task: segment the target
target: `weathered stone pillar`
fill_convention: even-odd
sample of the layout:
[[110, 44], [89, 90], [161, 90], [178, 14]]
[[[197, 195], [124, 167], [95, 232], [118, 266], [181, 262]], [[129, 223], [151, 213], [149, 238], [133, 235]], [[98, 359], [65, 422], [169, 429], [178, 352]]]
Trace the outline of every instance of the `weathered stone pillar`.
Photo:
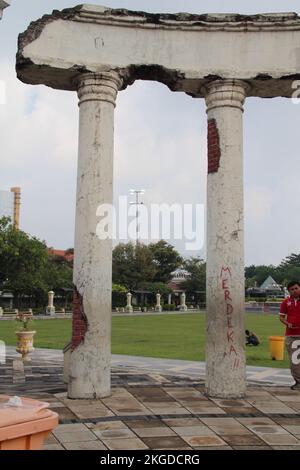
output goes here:
[[185, 311], [183, 312], [187, 311], [186, 298], [186, 294], [184, 293], [182, 293], [180, 297], [180, 311]]
[[243, 219], [243, 134], [242, 116], [247, 84], [237, 80], [217, 80], [206, 87], [206, 99], [208, 119], [208, 170], [207, 193], [207, 276], [206, 287], [207, 303], [206, 326], [206, 384], [208, 396], [216, 397], [242, 397], [246, 391], [245, 372], [244, 299], [244, 254]]
[[161, 295], [162, 294], [158, 293], [156, 295], [156, 303], [155, 310], [156, 312], [160, 312], [162, 311], [161, 300]]
[[113, 179], [114, 109], [117, 92], [121, 85], [121, 81], [117, 73], [113, 72], [79, 74], [77, 81], [80, 111], [76, 217], [75, 229], [74, 290], [72, 345], [71, 349], [68, 394], [69, 398], [100, 398], [110, 395], [111, 329], [111, 294], [112, 272], [112, 238], [100, 239], [95, 232], [99, 219], [96, 214], [99, 204], [113, 204]]
[[125, 310], [127, 313], [131, 313], [133, 312], [133, 308], [131, 303], [132, 297], [132, 295], [129, 291], [126, 295], [127, 300], [127, 304], [125, 308]]
[[52, 315], [56, 314], [55, 313], [54, 300], [54, 291], [49, 291], [48, 294], [48, 305], [46, 309], [46, 313]]

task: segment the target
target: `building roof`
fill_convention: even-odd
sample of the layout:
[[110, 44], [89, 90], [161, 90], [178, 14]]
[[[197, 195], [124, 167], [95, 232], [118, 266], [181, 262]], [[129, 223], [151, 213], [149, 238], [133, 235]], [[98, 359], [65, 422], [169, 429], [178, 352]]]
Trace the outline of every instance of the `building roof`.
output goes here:
[[276, 289], [281, 289], [281, 286], [269, 275], [267, 278], [260, 287], [262, 289], [271, 289], [269, 288]]
[[50, 248], [48, 251], [50, 255], [63, 258], [67, 261], [72, 261], [74, 258], [74, 253], [68, 252], [65, 251], [67, 250], [61, 250]]
[[175, 282], [172, 280], [168, 282], [167, 285], [169, 288], [176, 292], [184, 292], [184, 290], [180, 288], [178, 282]]
[[172, 277], [170, 282], [172, 282], [176, 284], [179, 284], [189, 278], [191, 275], [189, 272], [182, 268], [179, 268], [177, 269], [171, 273]]

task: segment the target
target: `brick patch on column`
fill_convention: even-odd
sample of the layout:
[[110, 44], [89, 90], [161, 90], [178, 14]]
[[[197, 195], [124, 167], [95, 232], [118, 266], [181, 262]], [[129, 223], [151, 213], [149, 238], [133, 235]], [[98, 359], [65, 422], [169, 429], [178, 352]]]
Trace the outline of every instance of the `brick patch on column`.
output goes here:
[[219, 132], [216, 123], [216, 119], [209, 119], [208, 122], [208, 173], [218, 172], [221, 153], [219, 143]]
[[72, 329], [72, 351], [77, 348], [80, 343], [84, 341], [85, 336], [88, 326], [87, 319], [84, 313], [82, 297], [74, 285], [73, 296], [73, 306]]

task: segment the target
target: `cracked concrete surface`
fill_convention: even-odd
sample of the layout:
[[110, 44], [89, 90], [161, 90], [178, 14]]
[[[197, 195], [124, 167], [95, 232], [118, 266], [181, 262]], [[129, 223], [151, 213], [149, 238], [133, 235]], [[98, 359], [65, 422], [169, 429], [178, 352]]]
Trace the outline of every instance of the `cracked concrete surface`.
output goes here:
[[[233, 78], [247, 81], [249, 85], [248, 96], [291, 96], [293, 91], [291, 86], [292, 82], [300, 77], [300, 62], [297, 36], [300, 41], [300, 19], [295, 13], [248, 15], [212, 14], [192, 15], [187, 13], [169, 14], [155, 14], [102, 7], [90, 5], [80, 5], [63, 11], [55, 11], [30, 24], [27, 30], [19, 36], [17, 64], [17, 73], [19, 78], [27, 83], [44, 83], [55, 88], [75, 90], [73, 79], [78, 73], [114, 70], [123, 77], [123, 89], [137, 79], [145, 79], [156, 80], [166, 84], [170, 89], [184, 92], [196, 97], [203, 97], [203, 86], [214, 80]], [[235, 44], [234, 55], [228, 46], [229, 43]], [[59, 46], [63, 40], [65, 46], [63, 52]], [[118, 37], [118, 47], [114, 46]]]

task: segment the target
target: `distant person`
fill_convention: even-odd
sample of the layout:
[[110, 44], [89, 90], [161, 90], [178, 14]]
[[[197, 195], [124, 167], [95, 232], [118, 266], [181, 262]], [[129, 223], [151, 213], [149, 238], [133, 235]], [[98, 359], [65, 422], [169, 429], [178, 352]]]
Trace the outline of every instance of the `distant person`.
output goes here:
[[246, 346], [249, 345], [258, 346], [260, 343], [258, 336], [253, 332], [248, 331], [250, 330], [245, 330], [246, 340]]
[[297, 349], [300, 353], [300, 285], [298, 281], [290, 281], [287, 287], [290, 296], [281, 303], [280, 310], [280, 321], [286, 326], [285, 339], [286, 348], [288, 352], [290, 361], [290, 367], [291, 373], [296, 383], [290, 387], [293, 390], [300, 390], [300, 363], [299, 352], [297, 355]]

